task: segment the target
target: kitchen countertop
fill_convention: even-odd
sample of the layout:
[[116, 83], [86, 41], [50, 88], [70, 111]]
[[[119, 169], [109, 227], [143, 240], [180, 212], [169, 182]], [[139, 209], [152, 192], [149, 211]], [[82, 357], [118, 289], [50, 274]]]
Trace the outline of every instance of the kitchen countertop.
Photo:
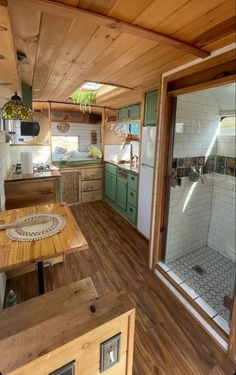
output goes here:
[[22, 180], [22, 181], [35, 179], [50, 178], [60, 177], [61, 175], [58, 170], [57, 168], [53, 169], [52, 171], [48, 171], [36, 172], [32, 174], [18, 174], [14, 173], [15, 167], [16, 166], [12, 165], [5, 179], [6, 184], [7, 183], [13, 181], [17, 181]]
[[107, 160], [108, 161], [104, 161], [112, 164], [113, 164], [122, 169], [124, 169], [128, 171], [135, 172], [133, 173], [139, 174], [139, 165], [134, 166], [134, 164], [130, 163], [119, 163], [115, 161]]

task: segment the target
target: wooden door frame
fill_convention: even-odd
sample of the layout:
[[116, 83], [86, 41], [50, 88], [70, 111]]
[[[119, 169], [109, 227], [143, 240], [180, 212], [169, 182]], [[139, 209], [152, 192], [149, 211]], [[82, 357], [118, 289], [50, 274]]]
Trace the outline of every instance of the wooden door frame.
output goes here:
[[[159, 127], [157, 153], [157, 187], [155, 203], [155, 213], [153, 235], [153, 245], [152, 258], [150, 261], [154, 272], [158, 263], [164, 259], [167, 234], [168, 216], [170, 189], [170, 176], [172, 160], [173, 137], [174, 131], [173, 114], [174, 98], [178, 95], [218, 86], [229, 83], [235, 82], [235, 50], [230, 50], [223, 54], [168, 76], [163, 76], [162, 81], [160, 99]], [[231, 330], [228, 341], [228, 355], [232, 360], [235, 356], [235, 352], [236, 340], [233, 333], [236, 329], [236, 321], [232, 319], [230, 330]], [[236, 314], [235, 300], [234, 296], [234, 304], [233, 314], [234, 318]]]

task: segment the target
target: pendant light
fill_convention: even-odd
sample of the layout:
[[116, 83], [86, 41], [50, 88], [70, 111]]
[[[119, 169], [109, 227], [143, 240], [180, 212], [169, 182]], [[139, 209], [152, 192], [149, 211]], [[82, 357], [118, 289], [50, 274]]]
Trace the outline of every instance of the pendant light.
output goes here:
[[22, 102], [21, 97], [16, 94], [18, 93], [15, 93], [7, 103], [6, 102], [2, 108], [1, 107], [0, 113], [1, 117], [5, 120], [23, 120], [27, 121], [28, 120], [32, 120], [32, 112], [30, 108], [25, 104]]

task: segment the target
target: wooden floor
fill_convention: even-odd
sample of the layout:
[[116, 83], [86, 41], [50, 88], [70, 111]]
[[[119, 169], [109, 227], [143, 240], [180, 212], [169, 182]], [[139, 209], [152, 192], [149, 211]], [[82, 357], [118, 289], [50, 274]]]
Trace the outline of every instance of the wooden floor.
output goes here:
[[[154, 374], [163, 375], [232, 375], [234, 371], [232, 365], [225, 355], [198, 324], [193, 320], [191, 316], [158, 278], [149, 271], [147, 264], [147, 254], [148, 246], [146, 241], [119, 215], [105, 203], [97, 202], [86, 205], [75, 206], [71, 209], [89, 244], [90, 251], [68, 255], [64, 264], [59, 264], [46, 270], [46, 284], [47, 290], [54, 289], [80, 279], [91, 276], [99, 295], [103, 295], [115, 290], [123, 289], [127, 291], [135, 302], [137, 307], [134, 362], [134, 375], [150, 375]], [[8, 288], [13, 288], [17, 293], [18, 301], [27, 299], [37, 295], [37, 277], [34, 272], [17, 278], [8, 283]]]

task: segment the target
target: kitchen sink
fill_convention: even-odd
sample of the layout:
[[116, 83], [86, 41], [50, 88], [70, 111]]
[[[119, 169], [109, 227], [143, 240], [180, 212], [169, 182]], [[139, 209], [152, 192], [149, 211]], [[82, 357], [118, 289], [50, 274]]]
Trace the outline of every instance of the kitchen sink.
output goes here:
[[117, 161], [117, 164], [130, 164], [130, 161], [124, 160], [121, 160]]

